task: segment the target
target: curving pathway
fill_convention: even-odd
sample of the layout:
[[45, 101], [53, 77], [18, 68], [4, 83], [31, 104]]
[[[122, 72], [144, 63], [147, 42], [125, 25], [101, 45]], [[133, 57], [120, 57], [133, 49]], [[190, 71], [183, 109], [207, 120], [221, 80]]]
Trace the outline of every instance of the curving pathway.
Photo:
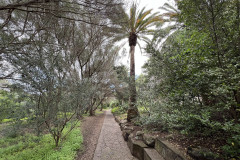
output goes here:
[[101, 132], [100, 136], [98, 140], [97, 148], [96, 148], [93, 160], [137, 160], [136, 158], [132, 156], [126, 142], [124, 140], [121, 134], [122, 133], [119, 126], [115, 121], [113, 116], [111, 112], [108, 110], [106, 113]]

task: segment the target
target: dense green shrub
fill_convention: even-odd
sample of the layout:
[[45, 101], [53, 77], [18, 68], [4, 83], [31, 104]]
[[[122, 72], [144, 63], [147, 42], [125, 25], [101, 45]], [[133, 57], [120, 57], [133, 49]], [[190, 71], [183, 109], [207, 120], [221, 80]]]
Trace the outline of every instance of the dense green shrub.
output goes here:
[[142, 118], [142, 123], [148, 125], [152, 124], [152, 126], [160, 125], [169, 130], [176, 130], [189, 136], [214, 137], [226, 142], [226, 137], [233, 137], [228, 140], [228, 144], [224, 148], [226, 159], [233, 157], [238, 160], [237, 154], [239, 151], [239, 136], [240, 134], [238, 125], [240, 121], [240, 91], [239, 87], [240, 75], [240, 67], [239, 21], [239, 1], [222, 1], [218, 0], [207, 3], [200, 0], [182, 0], [177, 3], [178, 10], [175, 10], [178, 18], [176, 19], [181, 23], [175, 24], [180, 28], [171, 33], [169, 31], [166, 38], [159, 49], [159, 41], [163, 39], [163, 34], [167, 29], [160, 29], [146, 48], [146, 52], [150, 54], [150, 58], [145, 65], [146, 73], [142, 83], [138, 85], [138, 97], [140, 102], [148, 109], [150, 113]]
[[102, 104], [101, 107], [102, 109], [106, 109], [110, 107], [110, 104], [108, 103], [104, 104]]
[[229, 138], [227, 142], [228, 142], [228, 144], [224, 146], [223, 145], [223, 149], [225, 153], [225, 157], [227, 158], [231, 158], [240, 159], [240, 135], [236, 135], [231, 138]]
[[113, 107], [111, 111], [113, 114], [117, 114], [121, 113], [120, 110], [120, 108], [119, 107], [115, 107], [114, 108]]
[[118, 105], [114, 104], [113, 106], [114, 106], [116, 105], [117, 106], [112, 108], [112, 113], [117, 114], [122, 114], [127, 113], [128, 105], [127, 103], [123, 103], [122, 105]]
[[119, 106], [119, 103], [116, 101], [110, 103], [110, 108], [114, 108]]

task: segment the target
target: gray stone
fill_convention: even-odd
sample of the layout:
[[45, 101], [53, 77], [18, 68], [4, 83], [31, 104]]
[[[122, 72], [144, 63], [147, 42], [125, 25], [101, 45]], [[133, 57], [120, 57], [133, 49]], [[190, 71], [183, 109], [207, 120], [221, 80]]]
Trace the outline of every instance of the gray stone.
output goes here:
[[127, 141], [130, 134], [131, 134], [132, 130], [123, 130], [122, 133], [122, 135], [125, 141]]
[[128, 136], [130, 136], [125, 132], [123, 130], [122, 135], [125, 141], [127, 141], [128, 140]]
[[132, 138], [130, 139], [134, 138], [134, 134], [132, 132], [129, 136], [129, 138]]
[[119, 124], [120, 126], [121, 132], [125, 126], [126, 125], [121, 123]]
[[164, 138], [169, 139], [174, 139], [174, 136], [171, 134], [168, 135]]
[[199, 147], [195, 148], [188, 147], [187, 152], [188, 155], [193, 158], [197, 160], [215, 160], [217, 159], [217, 155], [216, 155], [209, 150], [208, 149]]
[[119, 124], [120, 124], [120, 120], [116, 117], [115, 116], [115, 121]]
[[173, 160], [182, 160], [182, 158], [178, 156], [179, 157], [177, 157]]
[[125, 123], [120, 123], [120, 126], [121, 130], [125, 130], [130, 129], [128, 130], [133, 130], [133, 126], [129, 125], [131, 124]]
[[148, 134], [144, 134], [143, 137], [143, 139], [144, 143], [150, 147], [154, 147], [155, 143], [155, 139], [157, 138]]
[[158, 137], [155, 141], [155, 148], [160, 155], [166, 160], [186, 160], [186, 159], [180, 151], [175, 148], [175, 146], [174, 146], [167, 141], [159, 138]]
[[123, 130], [129, 130], [133, 131], [134, 129], [134, 127], [132, 126], [125, 126], [124, 125]]
[[145, 134], [141, 131], [137, 131], [136, 134], [136, 135], [135, 139], [139, 140], [143, 140], [143, 134]]
[[127, 120], [120, 120], [120, 124], [126, 124], [127, 122]]
[[138, 140], [142, 140], [142, 136], [136, 136], [135, 139]]
[[144, 133], [141, 131], [137, 131], [136, 134], [138, 136], [142, 136]]
[[143, 142], [144, 141], [136, 140], [135, 140], [129, 136], [128, 141], [128, 143], [127, 143], [130, 150], [133, 156], [137, 157], [139, 160], [144, 160], [144, 148], [148, 148], [147, 147]]
[[144, 160], [164, 160], [164, 159], [155, 149], [149, 148], [144, 148]]

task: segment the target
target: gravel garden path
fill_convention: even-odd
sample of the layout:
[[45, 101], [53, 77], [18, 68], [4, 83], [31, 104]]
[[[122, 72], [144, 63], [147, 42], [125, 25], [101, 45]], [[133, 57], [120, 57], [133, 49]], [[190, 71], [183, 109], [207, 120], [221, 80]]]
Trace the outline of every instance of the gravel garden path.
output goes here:
[[105, 116], [105, 117], [101, 131], [101, 133], [99, 137], [97, 147], [94, 155], [93, 160], [138, 160], [132, 156], [126, 142], [124, 140], [121, 134], [122, 133], [119, 126], [115, 120], [110, 110], [107, 110]]
[[76, 159], [77, 160], [92, 160], [94, 155], [95, 151], [101, 131], [103, 123], [105, 117], [105, 113], [101, 113], [103, 114], [97, 114], [96, 116], [92, 116], [86, 117], [82, 120], [81, 125], [81, 129], [83, 137], [83, 146], [84, 146], [81, 151], [80, 150]]

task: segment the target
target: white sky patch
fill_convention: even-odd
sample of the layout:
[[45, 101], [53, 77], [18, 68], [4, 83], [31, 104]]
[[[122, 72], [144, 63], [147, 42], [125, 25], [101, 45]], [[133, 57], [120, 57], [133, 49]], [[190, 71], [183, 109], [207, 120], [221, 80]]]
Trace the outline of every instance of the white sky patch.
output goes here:
[[[142, 66], [146, 63], [148, 59], [148, 55], [145, 53], [144, 52], [144, 48], [146, 44], [143, 42], [139, 41], [139, 38], [138, 41], [141, 45], [142, 49], [142, 54], [138, 45], [137, 45], [135, 49], [135, 74], [139, 76], [139, 75], [143, 73], [143, 71]], [[146, 7], [145, 10], [152, 9], [153, 9], [152, 13], [158, 12], [162, 13], [162, 11], [160, 11], [159, 7], [163, 6], [165, 3], [169, 3], [172, 4], [173, 0], [137, 0], [137, 2], [139, 5], [140, 10], [141, 8]], [[123, 48], [125, 48], [126, 52], [124, 56], [123, 54], [122, 57], [118, 62], [117, 64], [123, 64], [127, 66], [129, 69], [130, 62], [129, 64], [130, 60], [129, 53], [129, 48], [130, 50], [128, 43], [126, 43]], [[130, 6], [133, 1], [131, 0], [126, 0], [127, 4], [128, 2]], [[128, 11], [127, 11], [128, 13], [130, 12]]]

